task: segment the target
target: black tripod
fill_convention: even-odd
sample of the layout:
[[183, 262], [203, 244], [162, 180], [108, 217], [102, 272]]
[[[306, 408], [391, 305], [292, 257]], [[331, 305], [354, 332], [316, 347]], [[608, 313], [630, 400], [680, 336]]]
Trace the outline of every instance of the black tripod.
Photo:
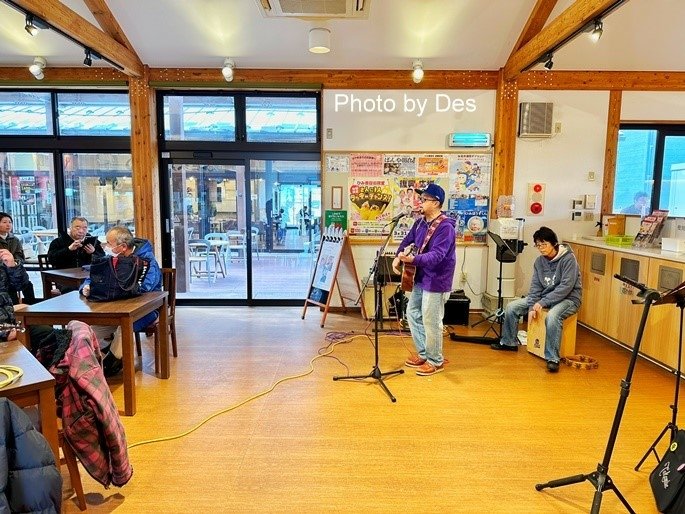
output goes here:
[[621, 502], [631, 514], [635, 514], [635, 512], [613, 482], [608, 473], [609, 465], [618, 433], [623, 413], [630, 391], [632, 376], [636, 362], [648, 314], [651, 307], [661, 296], [659, 292], [620, 275], [613, 275], [618, 279], [640, 289], [638, 296], [644, 300], [644, 306], [641, 321], [639, 326], [626, 375], [621, 382], [620, 396], [603, 460], [597, 466], [597, 470], [588, 474], [580, 474], [550, 481], [543, 484], [536, 484], [535, 489], [539, 491], [546, 488], [554, 488], [589, 481], [595, 488], [591, 510], [591, 514], [598, 514], [601, 507], [602, 495], [605, 490], [612, 490]]
[[[516, 261], [518, 254], [522, 251], [525, 244], [523, 241], [515, 239], [505, 240], [495, 233], [488, 231], [488, 235], [492, 238], [496, 245], [496, 259], [499, 263], [497, 311], [471, 325], [471, 329], [485, 322], [489, 322], [490, 326], [482, 336], [470, 336], [451, 333], [450, 339], [456, 341], [477, 343], [480, 344], [490, 344], [500, 342], [501, 327], [504, 317], [502, 289], [503, 271], [503, 263], [512, 263]], [[491, 331], [495, 334], [493, 338], [488, 336]], [[495, 326], [499, 325], [499, 331]]]
[[670, 442], [674, 440], [678, 431], [677, 421], [679, 398], [679, 392], [681, 376], [681, 366], [683, 335], [683, 312], [685, 308], [685, 282], [665, 294], [656, 304], [671, 303], [675, 303], [680, 310], [680, 323], [678, 348], [677, 367], [675, 371], [675, 384], [674, 401], [670, 408], [672, 411], [672, 419], [667, 424], [643, 456], [635, 468], [637, 472], [649, 455], [653, 453], [659, 463], [660, 459], [656, 451], [656, 447], [667, 432], [671, 431]]
[[[370, 378], [377, 380], [392, 402], [396, 402], [396, 398], [392, 394], [383, 381], [383, 377], [404, 373], [403, 369], [386, 372], [381, 372], [379, 365], [379, 332], [382, 331], [383, 305], [383, 288], [384, 280], [380, 279], [381, 270], [379, 264], [383, 257], [386, 248], [399, 218], [392, 222], [390, 232], [378, 252], [372, 268], [369, 277], [373, 276], [374, 298], [374, 351], [375, 355], [374, 366], [371, 372], [366, 375], [338, 376], [333, 377], [333, 381], [342, 380], [356, 380]], [[362, 291], [363, 291], [367, 284], [363, 284]]]

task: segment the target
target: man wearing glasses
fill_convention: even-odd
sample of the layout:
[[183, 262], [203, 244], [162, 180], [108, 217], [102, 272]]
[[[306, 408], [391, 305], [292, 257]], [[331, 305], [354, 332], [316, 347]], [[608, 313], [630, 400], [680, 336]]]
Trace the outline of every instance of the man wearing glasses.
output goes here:
[[559, 244], [556, 234], [549, 228], [543, 226], [533, 234], [534, 244], [541, 254], [534, 263], [533, 275], [530, 290], [527, 297], [512, 301], [505, 309], [501, 340], [491, 345], [494, 350], [518, 351], [517, 331], [519, 318], [527, 312], [529, 322], [538, 316], [543, 309], [549, 309], [545, 322], [546, 331], [545, 356], [548, 371], [554, 373], [558, 371], [560, 358], [559, 353], [563, 320], [577, 312], [581, 303], [581, 282], [579, 268], [576, 258], [571, 249], [566, 245]]
[[[393, 269], [400, 274], [400, 263], [410, 264], [416, 267], [413, 289], [410, 294], [406, 310], [406, 314], [416, 351], [404, 363], [409, 367], [416, 368], [416, 374], [420, 376], [429, 376], [444, 370], [444, 360], [442, 352], [444, 306], [451, 292], [456, 264], [455, 241], [455, 221], [444, 214], [441, 209], [445, 199], [445, 191], [437, 184], [431, 184], [421, 192], [421, 217], [414, 224], [399, 246], [397, 255], [393, 261]], [[405, 255], [405, 249], [413, 244], [417, 249], [416, 255]]]

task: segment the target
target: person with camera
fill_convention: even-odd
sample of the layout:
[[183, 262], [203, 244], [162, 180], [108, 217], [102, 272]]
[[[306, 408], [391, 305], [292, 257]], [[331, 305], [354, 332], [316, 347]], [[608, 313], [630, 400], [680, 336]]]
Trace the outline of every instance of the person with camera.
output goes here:
[[[91, 264], [94, 256], [104, 257], [104, 251], [97, 237], [88, 234], [88, 221], [85, 217], [75, 216], [70, 220], [70, 227], [67, 233], [62, 234], [51, 242], [48, 251], [48, 260], [53, 267], [57, 269], [75, 268]], [[75, 289], [62, 286], [57, 286], [63, 294]]]

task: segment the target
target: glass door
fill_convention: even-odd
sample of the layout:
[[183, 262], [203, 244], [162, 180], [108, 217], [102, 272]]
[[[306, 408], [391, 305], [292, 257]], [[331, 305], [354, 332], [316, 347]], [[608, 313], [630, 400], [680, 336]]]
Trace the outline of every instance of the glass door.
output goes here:
[[167, 164], [169, 192], [170, 222], [171, 265], [177, 269], [177, 295], [179, 299], [223, 299], [246, 300], [248, 296], [248, 267], [251, 227], [247, 216], [245, 172], [245, 165], [205, 163], [171, 163]]

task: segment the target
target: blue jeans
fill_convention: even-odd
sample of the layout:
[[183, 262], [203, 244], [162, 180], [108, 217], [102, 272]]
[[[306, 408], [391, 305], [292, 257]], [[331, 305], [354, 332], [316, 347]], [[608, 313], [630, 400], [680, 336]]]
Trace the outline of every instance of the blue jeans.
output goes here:
[[[570, 316], [577, 312], [578, 308], [574, 302], [568, 299], [563, 300], [550, 308], [545, 321], [546, 332], [545, 351], [545, 359], [548, 361], [559, 362], [560, 358], [559, 353], [563, 321]], [[513, 346], [518, 344], [517, 335], [519, 318], [528, 314], [527, 298], [523, 298], [512, 301], [508, 304], [504, 310], [504, 319], [502, 327], [501, 344]]]
[[436, 367], [443, 364], [442, 346], [443, 342], [443, 328], [444, 306], [450, 295], [449, 293], [423, 291], [419, 285], [415, 284], [408, 300], [406, 314], [413, 340], [418, 356]]

